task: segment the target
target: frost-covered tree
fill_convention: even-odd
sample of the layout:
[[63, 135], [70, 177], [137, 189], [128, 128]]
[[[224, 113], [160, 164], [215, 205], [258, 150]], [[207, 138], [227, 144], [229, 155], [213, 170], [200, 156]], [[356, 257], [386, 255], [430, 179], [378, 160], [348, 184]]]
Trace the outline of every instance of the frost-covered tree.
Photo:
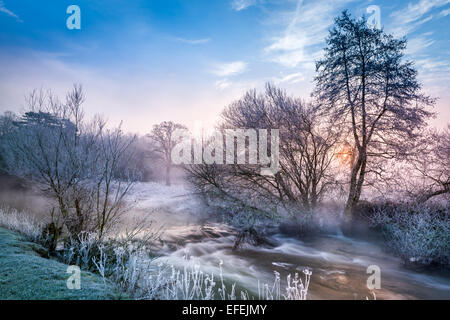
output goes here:
[[[0, 117], [0, 152], [2, 148], [1, 146], [5, 143], [5, 139], [6, 135], [13, 131], [15, 129], [15, 125], [14, 124], [17, 119], [16, 115], [13, 112], [7, 111], [2, 115]], [[4, 170], [5, 166], [4, 156], [1, 151], [0, 154], [0, 173]]]
[[326, 40], [325, 57], [317, 62], [316, 88], [314, 94], [321, 106], [321, 110], [332, 118], [336, 125], [347, 131], [354, 147], [348, 198], [346, 204], [347, 217], [351, 217], [354, 208], [359, 200], [371, 159], [378, 157], [396, 157], [406, 152], [402, 146], [404, 141], [414, 138], [416, 129], [423, 127], [431, 114], [426, 107], [433, 104], [434, 100], [422, 93], [420, 84], [417, 79], [417, 73], [411, 61], [403, 61], [403, 53], [406, 46], [406, 39], [397, 39], [381, 30], [368, 27], [365, 19], [354, 19], [345, 11], [337, 19]]
[[[332, 127], [323, 119], [319, 119], [315, 106], [299, 99], [288, 96], [285, 91], [267, 83], [264, 93], [258, 93], [254, 90], [250, 90], [240, 99], [225, 108], [222, 114], [222, 121], [219, 129], [227, 130], [246, 129], [279, 129], [279, 169], [274, 175], [261, 175], [261, 168], [264, 164], [238, 163], [224, 165], [208, 164], [187, 166], [188, 176], [190, 180], [201, 194], [220, 196], [231, 202], [235, 203], [238, 208], [244, 207], [257, 210], [269, 216], [281, 208], [293, 215], [314, 209], [331, 189], [336, 189], [337, 183], [334, 176], [333, 167], [337, 143], [340, 137], [339, 131]], [[247, 154], [250, 142], [245, 145]], [[260, 151], [258, 148], [257, 153], [261, 159]], [[264, 139], [271, 140], [270, 136]]]
[[296, 98], [288, 96], [285, 91], [267, 83], [264, 94], [258, 94], [253, 90], [248, 92], [239, 100], [227, 107], [222, 114], [222, 127], [234, 129], [239, 128], [258, 128], [278, 129], [280, 137], [279, 150], [280, 148], [279, 172], [272, 177], [261, 176], [257, 170], [250, 170], [248, 166], [235, 166], [234, 171], [241, 181], [247, 181], [251, 185], [259, 186], [262, 190], [269, 191], [270, 197], [275, 198], [280, 202], [294, 204], [308, 210], [315, 207], [335, 181], [331, 171], [332, 163], [335, 153], [334, 149], [339, 138], [339, 130], [335, 130], [323, 119], [318, 118], [316, 106]]
[[76, 86], [67, 94], [65, 102], [61, 102], [51, 92], [33, 91], [27, 100], [29, 109], [19, 120], [14, 122], [14, 129], [6, 134], [2, 147], [8, 172], [32, 180], [42, 187], [56, 202], [56, 211], [58, 219], [67, 229], [70, 236], [76, 236], [83, 231], [96, 232], [100, 239], [117, 222], [125, 208], [123, 200], [136, 178], [136, 172], [130, 169], [126, 172], [120, 171], [120, 164], [128, 162], [127, 158], [132, 157], [131, 146], [134, 138], [125, 138], [120, 128], [110, 130], [105, 127], [105, 122], [98, 117], [91, 121], [85, 121], [82, 107], [85, 97], [80, 86]]
[[178, 141], [175, 140], [174, 135], [175, 130], [186, 129], [184, 125], [172, 122], [173, 121], [165, 121], [161, 123], [154, 126], [150, 134], [146, 135], [157, 145], [152, 149], [164, 162], [165, 167], [166, 171], [166, 186], [171, 184], [170, 176], [173, 165], [172, 160], [172, 151], [175, 145], [181, 141], [181, 137]]

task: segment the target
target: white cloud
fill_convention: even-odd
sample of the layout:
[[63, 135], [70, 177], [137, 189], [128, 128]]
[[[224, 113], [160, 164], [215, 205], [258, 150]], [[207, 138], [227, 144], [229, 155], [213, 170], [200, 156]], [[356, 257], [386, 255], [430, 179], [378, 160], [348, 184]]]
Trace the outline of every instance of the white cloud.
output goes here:
[[233, 0], [231, 3], [231, 5], [232, 9], [236, 11], [240, 11], [245, 9], [256, 4], [257, 2], [257, 0]]
[[[275, 16], [276, 22], [280, 23], [285, 26], [281, 33], [270, 38], [269, 43], [264, 50], [269, 59], [286, 67], [293, 68], [311, 68], [314, 64], [313, 62], [321, 55], [320, 46], [328, 34], [329, 27], [334, 23], [333, 19], [354, 0], [339, 0], [335, 1], [321, 0], [314, 1], [298, 0], [295, 10], [283, 13], [277, 12]], [[420, 0], [409, 4], [404, 8], [398, 10], [390, 14], [391, 22], [387, 29], [397, 37], [406, 35], [420, 26], [431, 20], [434, 16], [431, 11], [450, 3], [450, 0]], [[427, 46], [431, 45], [431, 41], [424, 38], [413, 40], [410, 51], [414, 51], [419, 41]], [[440, 13], [441, 16], [450, 14], [449, 10], [445, 10]]]
[[443, 72], [449, 72], [450, 70], [450, 62], [444, 61], [442, 60], [440, 61], [426, 57], [424, 58], [420, 58], [415, 60], [416, 65], [423, 71], [431, 75], [432, 75], [433, 73], [445, 71]]
[[300, 64], [304, 64], [308, 67], [312, 66], [319, 53], [317, 47], [315, 48], [318, 44], [323, 43], [328, 33], [328, 29], [333, 22], [333, 18], [342, 10], [344, 5], [353, 0], [340, 0], [331, 2], [326, 0], [311, 1], [307, 2], [300, 0], [297, 3], [295, 11], [282, 14], [282, 19], [285, 24], [284, 30], [282, 34], [271, 38], [271, 44], [266, 47], [264, 51], [272, 61], [279, 63], [287, 67], [296, 67]]
[[203, 44], [210, 42], [211, 40], [210, 38], [196, 39], [192, 39], [178, 38], [174, 38], [176, 41], [188, 44], [196, 45]]
[[414, 22], [420, 19], [431, 10], [436, 7], [441, 7], [450, 2], [449, 0], [421, 0], [414, 4], [409, 3], [407, 8], [396, 11], [391, 14], [392, 17], [396, 17], [398, 20], [402, 20], [405, 24], [409, 23]]
[[0, 0], [0, 12], [2, 12], [16, 19], [18, 22], [22, 22], [18, 15], [6, 8], [4, 2]]
[[442, 90], [442, 83], [446, 83], [450, 80], [448, 74], [450, 66], [450, 62], [443, 58], [438, 54], [433, 54], [431, 46], [442, 40], [433, 33], [428, 32], [417, 35], [413, 32], [420, 30], [420, 27], [434, 18], [442, 15], [446, 10], [436, 13], [436, 10], [450, 3], [450, 0], [420, 0], [408, 4], [405, 8], [392, 12], [390, 16], [391, 22], [387, 27], [387, 31], [397, 37], [407, 36], [408, 40], [407, 45], [406, 52], [409, 56], [408, 58], [413, 60], [419, 73], [419, 78], [422, 82], [428, 93], [435, 96], [444, 97], [449, 95]]
[[305, 80], [305, 79], [304, 75], [300, 72], [295, 72], [297, 73], [293, 73], [280, 77], [282, 78], [277, 78], [273, 81], [277, 84], [280, 84], [285, 83], [294, 84]]
[[426, 15], [432, 10], [436, 8], [439, 8], [449, 3], [450, 3], [450, 0], [421, 0], [415, 3], [409, 3], [407, 7], [393, 12], [390, 15], [394, 20], [391, 27], [392, 33], [396, 36], [404, 36], [416, 29], [419, 26], [429, 21], [433, 18], [433, 15], [428, 15], [427, 17], [423, 18]]
[[446, 10], [441, 11], [439, 15], [441, 16], [445, 16], [444, 17], [450, 14], [450, 9], [446, 9]]
[[222, 79], [215, 82], [215, 87], [219, 90], [224, 90], [230, 87], [233, 84], [229, 80], [225, 78], [226, 79]]
[[436, 42], [428, 37], [432, 35], [432, 33], [425, 33], [417, 37], [409, 39], [407, 43], [406, 54], [414, 55], [419, 53], [434, 43]]
[[246, 63], [242, 61], [234, 61], [236, 62], [224, 63], [216, 64], [210, 72], [214, 74], [221, 77], [225, 77], [240, 74], [247, 70], [247, 63]]

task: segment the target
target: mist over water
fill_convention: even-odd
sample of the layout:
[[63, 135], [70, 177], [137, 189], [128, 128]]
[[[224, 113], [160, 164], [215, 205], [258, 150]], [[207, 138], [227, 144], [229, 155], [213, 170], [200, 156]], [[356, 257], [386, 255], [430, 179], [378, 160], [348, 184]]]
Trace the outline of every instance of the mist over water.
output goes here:
[[38, 219], [45, 219], [50, 211], [54, 201], [45, 196], [45, 192], [35, 185], [13, 176], [5, 175], [0, 173], [0, 204], [22, 211], [32, 214], [34, 216]]
[[367, 266], [376, 265], [381, 268], [381, 290], [375, 290], [377, 299], [450, 299], [450, 274], [446, 271], [423, 271], [406, 269], [399, 258], [393, 256], [384, 249], [381, 240], [371, 235], [352, 237], [345, 236], [340, 232], [315, 236], [300, 240], [294, 237], [276, 232], [269, 236], [269, 242], [274, 245], [258, 247], [247, 245], [238, 250], [233, 250], [235, 232], [228, 226], [206, 215], [200, 202], [181, 184], [168, 187], [152, 183], [144, 183], [136, 186], [133, 196], [136, 206], [132, 214], [152, 213], [152, 219], [164, 229], [161, 246], [156, 262], [162, 262], [182, 268], [186, 261], [186, 255], [206, 273], [213, 273], [217, 277], [220, 273], [220, 263], [223, 262], [222, 269], [226, 283], [236, 283], [238, 288], [246, 288], [250, 294], [258, 298], [258, 285], [273, 284], [275, 270], [280, 273], [282, 287], [286, 285], [286, 275], [298, 273], [301, 277], [305, 268], [312, 270], [310, 289], [308, 293], [308, 299], [374, 299], [367, 286]]
[[[367, 267], [375, 264], [381, 268], [381, 289], [374, 290], [377, 299], [450, 299], [450, 272], [444, 270], [426, 271], [407, 269], [400, 259], [387, 252], [381, 238], [369, 232], [364, 235], [350, 236], [343, 235], [338, 228], [327, 233], [300, 239], [291, 234], [282, 233], [277, 229], [267, 236], [269, 244], [257, 247], [246, 243], [241, 249], [233, 250], [236, 232], [232, 227], [209, 215], [203, 205], [184, 184], [178, 183], [169, 187], [156, 183], [137, 183], [127, 201], [133, 206], [119, 229], [124, 230], [130, 222], [136, 218], [147, 216], [153, 221], [152, 229], [162, 231], [157, 247], [157, 257], [154, 262], [176, 267], [182, 269], [185, 265], [187, 256], [191, 264], [197, 265], [204, 273], [213, 274], [217, 281], [221, 271], [226, 283], [231, 289], [231, 284], [235, 283], [238, 292], [243, 289], [256, 299], [264, 284], [273, 285], [275, 271], [281, 276], [281, 287], [286, 286], [286, 276], [297, 273], [303, 278], [302, 271], [306, 268], [312, 271], [311, 281], [308, 293], [308, 299], [374, 299], [366, 284], [368, 278]], [[20, 186], [2, 179], [1, 203], [32, 213], [40, 220], [50, 208], [49, 199], [45, 198], [40, 190], [26, 186]]]

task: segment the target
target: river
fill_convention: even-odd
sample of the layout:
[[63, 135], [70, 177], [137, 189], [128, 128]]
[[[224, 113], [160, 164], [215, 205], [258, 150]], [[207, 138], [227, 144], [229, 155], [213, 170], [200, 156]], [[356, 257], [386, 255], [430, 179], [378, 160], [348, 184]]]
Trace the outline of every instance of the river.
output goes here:
[[[246, 288], [251, 296], [258, 297], [258, 286], [274, 283], [274, 271], [280, 273], [282, 289], [286, 284], [286, 275], [298, 273], [303, 276], [302, 271], [306, 268], [312, 271], [311, 280], [307, 299], [374, 299], [373, 292], [377, 299], [450, 299], [450, 273], [444, 270], [424, 271], [409, 269], [402, 264], [401, 260], [386, 251], [382, 240], [375, 235], [368, 234], [351, 237], [338, 232], [300, 239], [277, 232], [270, 234], [267, 238], [272, 245], [257, 247], [247, 245], [238, 250], [233, 250], [234, 238], [234, 231], [225, 224], [214, 222], [206, 216], [198, 213], [199, 205], [183, 186], [164, 187], [156, 184], [141, 184], [135, 194], [136, 206], [134, 213], [139, 214], [151, 211], [154, 220], [164, 228], [159, 261], [181, 267], [185, 262], [185, 254], [205, 272], [219, 274], [221, 261], [222, 274], [228, 283], [235, 283], [240, 288]], [[368, 273], [367, 268], [372, 265], [379, 266], [381, 273], [381, 289], [369, 290], [367, 286]]]

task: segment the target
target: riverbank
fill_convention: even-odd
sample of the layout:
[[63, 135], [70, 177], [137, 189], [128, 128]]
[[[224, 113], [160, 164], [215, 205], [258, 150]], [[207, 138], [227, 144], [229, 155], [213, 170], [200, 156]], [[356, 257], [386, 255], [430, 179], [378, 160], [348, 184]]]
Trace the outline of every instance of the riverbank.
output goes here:
[[0, 299], [5, 300], [52, 300], [56, 299], [69, 300], [91, 300], [118, 299], [120, 295], [112, 286], [104, 284], [103, 280], [98, 276], [89, 272], [81, 271], [81, 290], [74, 289], [70, 291], [67, 287], [67, 279], [71, 276], [67, 272], [68, 265], [59, 262], [52, 259], [48, 259], [40, 256], [45, 253], [45, 249], [37, 244], [26, 241], [24, 237], [17, 233], [6, 229], [0, 228]]

